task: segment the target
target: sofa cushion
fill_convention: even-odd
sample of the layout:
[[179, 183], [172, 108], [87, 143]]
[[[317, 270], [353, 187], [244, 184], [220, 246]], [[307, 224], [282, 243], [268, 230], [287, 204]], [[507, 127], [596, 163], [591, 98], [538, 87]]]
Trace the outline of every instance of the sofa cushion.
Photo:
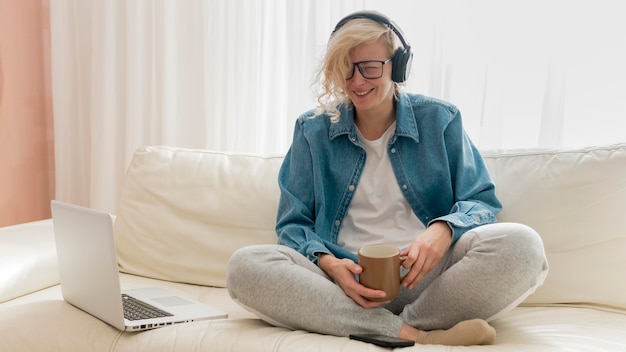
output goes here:
[[137, 150], [127, 171], [121, 196], [119, 213], [115, 225], [116, 243], [118, 251], [120, 270], [124, 272], [164, 280], [220, 287], [225, 286], [225, 266], [231, 254], [242, 246], [258, 243], [276, 243], [275, 222], [279, 194], [277, 176], [283, 157], [267, 157], [231, 154], [166, 147], [143, 147]]
[[503, 210], [498, 217], [499, 221], [511, 221], [524, 223], [534, 228], [543, 238], [550, 266], [550, 272], [545, 282], [525, 303], [532, 304], [573, 303], [588, 303], [626, 308], [626, 254], [626, 177], [626, 144], [571, 150], [528, 150], [513, 152], [483, 152], [484, 157], [496, 184], [496, 191], [503, 204]]

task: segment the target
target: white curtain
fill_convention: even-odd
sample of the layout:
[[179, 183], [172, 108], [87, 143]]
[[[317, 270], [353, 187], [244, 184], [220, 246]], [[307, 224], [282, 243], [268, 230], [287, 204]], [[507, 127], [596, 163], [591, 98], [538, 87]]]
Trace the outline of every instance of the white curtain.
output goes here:
[[622, 105], [626, 92], [626, 22], [621, 20], [619, 0], [558, 1], [554, 0], [506, 1], [371, 0], [351, 1], [317, 0], [136, 0], [56, 0], [51, 3], [53, 98], [55, 126], [57, 198], [115, 213], [124, 172], [138, 145], [163, 145], [265, 154], [284, 154], [289, 146], [293, 125], [298, 115], [316, 105], [310, 85], [314, 69], [336, 22], [351, 11], [373, 8], [388, 15], [403, 29], [415, 54], [412, 75], [405, 89], [451, 101], [461, 109], [467, 131], [482, 149], [575, 146], [624, 141]]
[[626, 95], [626, 28], [620, 0], [536, 0], [514, 1], [488, 0], [378, 1], [370, 0], [366, 5], [386, 13], [401, 26], [411, 42], [415, 57], [409, 90], [445, 99], [457, 105], [461, 109], [466, 129], [481, 149], [544, 147], [577, 147], [626, 141], [626, 113], [623, 107]]

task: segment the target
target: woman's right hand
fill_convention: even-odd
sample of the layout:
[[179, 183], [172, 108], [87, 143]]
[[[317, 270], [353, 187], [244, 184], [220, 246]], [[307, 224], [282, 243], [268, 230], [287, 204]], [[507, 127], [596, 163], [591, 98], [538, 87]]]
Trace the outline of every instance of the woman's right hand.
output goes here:
[[368, 288], [362, 285], [354, 277], [362, 272], [362, 267], [355, 263], [349, 259], [340, 259], [328, 254], [322, 254], [319, 259], [319, 265], [342, 289], [346, 295], [352, 299], [358, 304], [364, 308], [373, 308], [381, 305], [387, 302], [377, 302], [371, 301], [367, 298], [384, 298], [385, 292], [381, 290], [376, 290]]

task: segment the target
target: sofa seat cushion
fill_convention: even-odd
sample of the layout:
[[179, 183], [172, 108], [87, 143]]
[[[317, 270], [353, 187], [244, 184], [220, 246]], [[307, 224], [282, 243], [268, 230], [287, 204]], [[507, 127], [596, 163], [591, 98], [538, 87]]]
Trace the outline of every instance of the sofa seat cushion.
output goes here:
[[[326, 336], [302, 331], [293, 331], [268, 325], [232, 301], [225, 288], [217, 288], [160, 281], [143, 277], [121, 274], [121, 284], [124, 289], [141, 287], [162, 286], [186, 296], [215, 306], [229, 313], [229, 318], [183, 324], [141, 332], [121, 332], [63, 301], [60, 288], [56, 286], [7, 302], [0, 304], [0, 351], [46, 351], [52, 349], [63, 351], [286, 351], [389, 351], [382, 348], [341, 337]], [[626, 311], [613, 312], [562, 305], [554, 307], [519, 307], [491, 324], [497, 329], [496, 346], [473, 346], [470, 350], [530, 351], [626, 351]], [[405, 352], [418, 351], [447, 352], [466, 351], [468, 347], [457, 347], [426, 345], [401, 349]]]
[[277, 182], [278, 171], [282, 162], [282, 157], [265, 157], [222, 153], [166, 147], [144, 147], [137, 150], [127, 171], [121, 196], [119, 211], [115, 225], [115, 233], [119, 264], [122, 272], [171, 281], [221, 287], [225, 287], [225, 268], [230, 255], [237, 249], [246, 245], [260, 243], [276, 243], [275, 222], [279, 193]]

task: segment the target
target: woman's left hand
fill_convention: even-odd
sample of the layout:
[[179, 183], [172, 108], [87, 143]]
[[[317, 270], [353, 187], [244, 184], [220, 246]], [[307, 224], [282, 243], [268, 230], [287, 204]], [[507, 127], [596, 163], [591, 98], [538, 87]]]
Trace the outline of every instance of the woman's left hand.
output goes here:
[[400, 253], [400, 255], [406, 257], [402, 267], [411, 268], [402, 281], [402, 285], [409, 289], [413, 289], [421, 279], [433, 269], [439, 262], [449, 248], [452, 242], [452, 231], [446, 222], [439, 221], [432, 224], [423, 232], [414, 239], [411, 245]]

